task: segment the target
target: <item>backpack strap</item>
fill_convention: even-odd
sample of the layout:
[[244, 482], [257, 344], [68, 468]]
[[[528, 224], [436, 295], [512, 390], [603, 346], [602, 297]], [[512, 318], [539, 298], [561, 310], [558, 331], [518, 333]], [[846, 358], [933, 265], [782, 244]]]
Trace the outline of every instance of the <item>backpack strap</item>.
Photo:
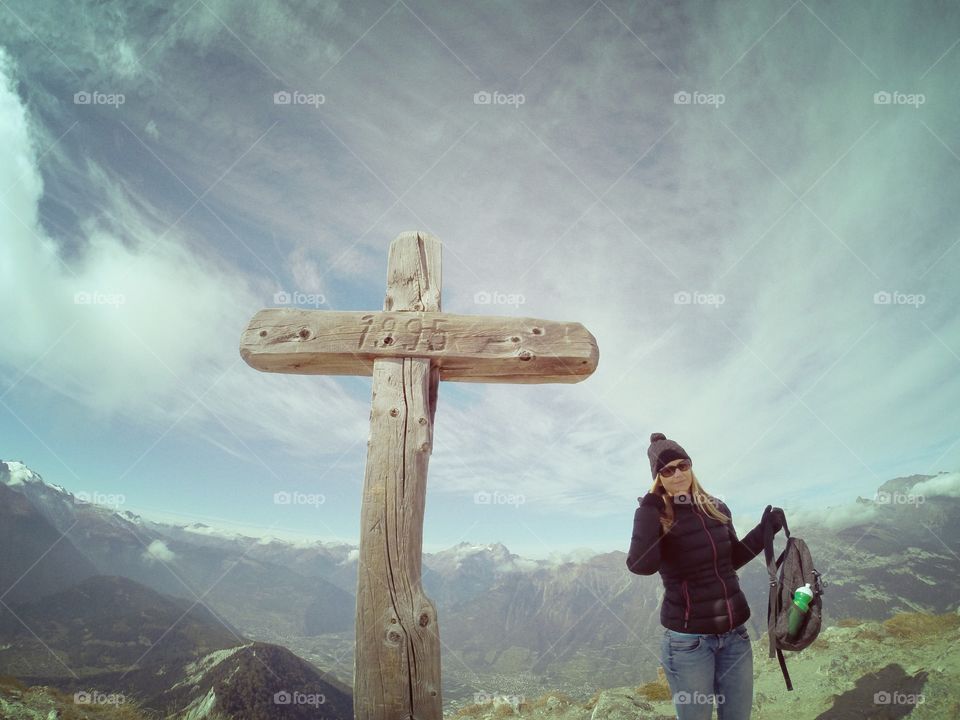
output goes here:
[[[768, 625], [769, 657], [776, 655], [786, 684], [787, 690], [792, 692], [793, 688], [782, 651], [776, 644], [775, 630], [778, 596], [778, 589], [777, 570], [780, 566], [786, 553], [786, 547], [778, 559], [774, 561], [773, 539], [775, 534], [770, 523], [770, 517], [772, 506], [767, 505], [760, 520], [763, 527], [764, 550], [765, 560], [769, 576], [768, 615]], [[783, 528], [789, 541], [790, 535], [785, 517], [782, 516]]]
[[786, 685], [787, 691], [792, 691], [793, 688], [782, 651], [778, 648], [776, 652], [780, 666]]

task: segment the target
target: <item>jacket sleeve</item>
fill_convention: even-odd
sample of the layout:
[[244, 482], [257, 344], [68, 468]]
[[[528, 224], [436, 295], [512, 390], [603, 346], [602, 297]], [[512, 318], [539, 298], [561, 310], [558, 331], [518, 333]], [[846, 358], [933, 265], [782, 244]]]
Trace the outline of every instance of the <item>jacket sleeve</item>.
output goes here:
[[727, 506], [722, 503], [721, 508], [725, 514], [731, 518], [728, 527], [731, 544], [731, 561], [733, 569], [736, 570], [745, 565], [763, 550], [763, 524], [759, 523], [744, 537], [743, 541], [739, 540], [732, 521], [732, 516]]
[[651, 575], [658, 572], [661, 563], [660, 540], [662, 529], [659, 519], [659, 508], [663, 506], [663, 499], [649, 492], [642, 500], [640, 505], [635, 511], [632, 536], [626, 562], [627, 567], [632, 573], [642, 575]]

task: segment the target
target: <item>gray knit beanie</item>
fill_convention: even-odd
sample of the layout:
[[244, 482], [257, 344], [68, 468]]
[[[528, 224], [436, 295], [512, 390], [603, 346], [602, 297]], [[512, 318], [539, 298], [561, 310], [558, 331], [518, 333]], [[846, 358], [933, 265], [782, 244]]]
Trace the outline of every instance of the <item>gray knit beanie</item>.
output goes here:
[[672, 440], [667, 439], [663, 433], [653, 433], [650, 437], [650, 445], [648, 449], [648, 453], [652, 474], [652, 478], [656, 479], [657, 475], [664, 466], [673, 461], [679, 459], [691, 459], [684, 449], [677, 443]]

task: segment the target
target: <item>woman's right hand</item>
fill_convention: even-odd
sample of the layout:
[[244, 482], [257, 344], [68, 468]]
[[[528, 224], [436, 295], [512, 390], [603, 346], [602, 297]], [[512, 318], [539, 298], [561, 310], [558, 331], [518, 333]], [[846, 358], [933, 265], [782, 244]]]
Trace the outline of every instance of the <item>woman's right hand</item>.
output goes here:
[[768, 520], [775, 535], [783, 529], [784, 511], [781, 507], [773, 507], [768, 517]]
[[663, 494], [655, 491], [652, 491], [640, 498], [640, 506], [652, 506], [657, 508], [661, 511], [666, 509], [665, 501], [663, 498]]

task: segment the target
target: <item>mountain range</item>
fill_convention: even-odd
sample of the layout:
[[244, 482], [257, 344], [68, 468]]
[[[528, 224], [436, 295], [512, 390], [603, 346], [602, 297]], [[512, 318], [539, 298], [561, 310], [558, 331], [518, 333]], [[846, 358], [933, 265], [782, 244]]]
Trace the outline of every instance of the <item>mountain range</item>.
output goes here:
[[[130, 587], [122, 591], [144, 605], [146, 590], [193, 607], [181, 623], [205, 621], [210, 632], [199, 634], [190, 662], [207, 653], [261, 643], [260, 655], [293, 651], [284, 659], [309, 664], [323, 681], [347, 691], [352, 680], [357, 547], [339, 543], [302, 544], [220, 533], [202, 524], [183, 525], [155, 522], [132, 513], [85, 502], [62, 487], [48, 483], [21, 462], [0, 462], [0, 535], [7, 550], [0, 554], [0, 597], [15, 610], [34, 603], [59, 614], [58, 595], [91, 579], [118, 594], [124, 579], [141, 587], [139, 597]], [[559, 688], [573, 697], [590, 698], [597, 689], [656, 680], [662, 586], [658, 576], [635, 576], [626, 571], [624, 551], [613, 551], [559, 564], [518, 557], [500, 543], [481, 545], [462, 543], [441, 552], [423, 554], [423, 586], [437, 607], [442, 635], [443, 693], [446, 709], [462, 705], [481, 692], [533, 697]], [[787, 513], [792, 533], [806, 540], [825, 582], [824, 626], [848, 617], [880, 621], [897, 612], [945, 613], [956, 608], [960, 579], [956, 571], [960, 544], [960, 473], [898, 477], [878, 487], [875, 496], [813, 513]], [[762, 554], [738, 571], [753, 614], [748, 624], [755, 638], [764, 630], [768, 578]], [[8, 654], [40, 661], [38, 651], [21, 632], [13, 649], [0, 644], [0, 674]], [[632, 509], [624, 518], [625, 551], [632, 526]], [[55, 636], [68, 645], [76, 637], [62, 627]], [[123, 653], [111, 673], [131, 659]], [[195, 702], [185, 695], [176, 702]]]

